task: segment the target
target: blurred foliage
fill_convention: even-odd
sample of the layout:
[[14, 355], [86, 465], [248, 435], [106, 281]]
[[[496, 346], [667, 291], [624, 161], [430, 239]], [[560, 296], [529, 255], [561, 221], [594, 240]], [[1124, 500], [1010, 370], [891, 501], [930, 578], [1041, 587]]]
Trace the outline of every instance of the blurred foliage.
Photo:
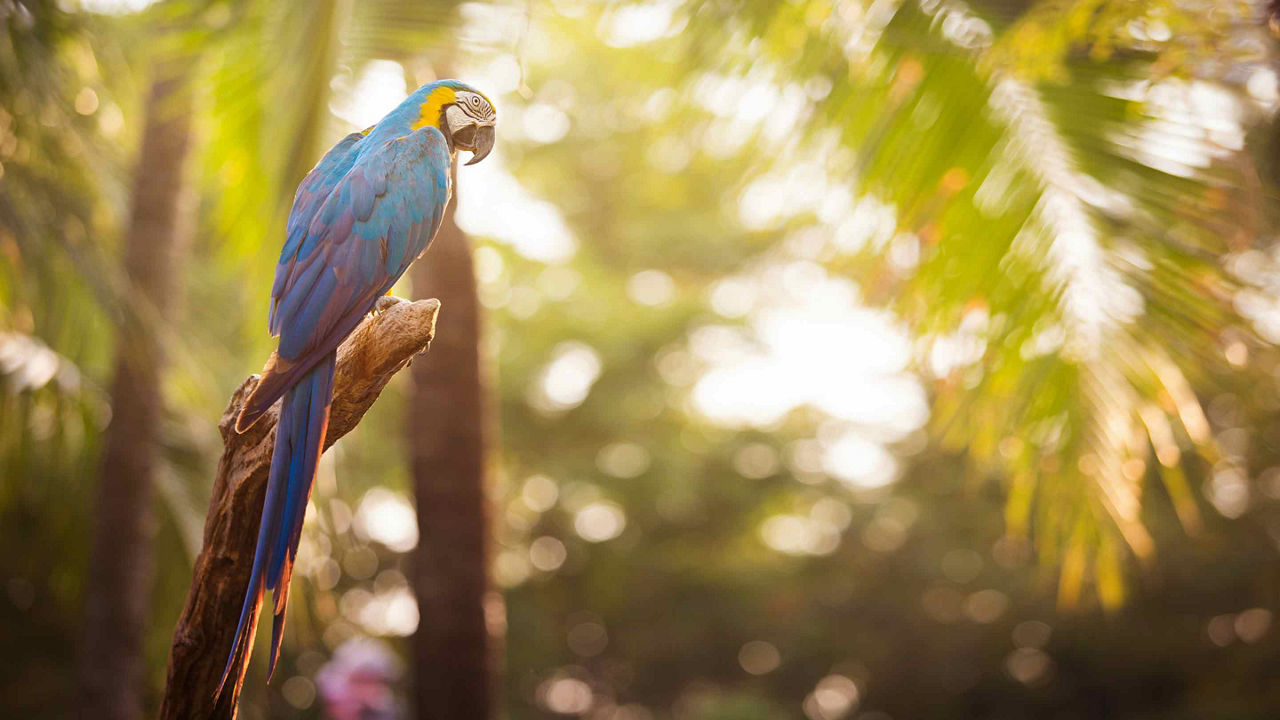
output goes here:
[[[1274, 248], [1274, 42], [1248, 3], [974, 0], [631, 3], [169, 2], [111, 15], [52, 2], [0, 0], [0, 670], [4, 711], [34, 718], [66, 716], [97, 434], [111, 416], [100, 391], [120, 314], [134, 311], [114, 269], [143, 92], [156, 53], [197, 53], [198, 215], [181, 305], [162, 334], [171, 353], [156, 614], [148, 649], [154, 692], [189, 576], [218, 442], [214, 426], [228, 392], [267, 355], [266, 296], [293, 187], [324, 149], [352, 127], [352, 104], [382, 98], [370, 86], [429, 80], [445, 66], [497, 100], [503, 135], [496, 158], [460, 174], [461, 225], [474, 235], [500, 422], [494, 506], [493, 627], [506, 629], [504, 705], [510, 718], [579, 715], [593, 720], [992, 717], [1274, 717], [1277, 591], [1280, 290]], [[280, 671], [268, 688], [253, 664], [242, 716], [322, 716], [314, 676], [336, 648], [355, 635], [405, 636], [419, 622], [409, 594], [401, 388], [393, 385], [363, 425], [322, 461]]]

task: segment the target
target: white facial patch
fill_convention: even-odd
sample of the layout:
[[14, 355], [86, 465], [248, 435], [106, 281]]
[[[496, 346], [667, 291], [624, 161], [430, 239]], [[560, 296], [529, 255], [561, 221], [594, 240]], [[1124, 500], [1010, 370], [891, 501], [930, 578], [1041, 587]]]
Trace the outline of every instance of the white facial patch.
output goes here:
[[477, 121], [484, 122], [493, 122], [496, 118], [496, 113], [487, 100], [478, 94], [470, 91], [458, 90], [456, 94], [455, 106], [459, 108], [467, 115]]
[[445, 118], [451, 134], [455, 133], [466, 127], [476, 125], [476, 119], [469, 115], [459, 105], [451, 105], [445, 108]]

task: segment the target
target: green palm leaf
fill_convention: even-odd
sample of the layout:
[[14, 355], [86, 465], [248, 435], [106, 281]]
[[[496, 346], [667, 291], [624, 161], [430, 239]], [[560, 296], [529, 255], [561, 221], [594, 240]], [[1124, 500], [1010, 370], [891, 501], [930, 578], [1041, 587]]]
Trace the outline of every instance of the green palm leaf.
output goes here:
[[[1139, 22], [1184, 27], [1195, 11], [1155, 4], [1049, 3], [1000, 33], [962, 2], [828, 4], [814, 2], [750, 8], [731, 18], [722, 6], [702, 6], [693, 22], [725, 23], [732, 38], [758, 31], [769, 62], [781, 77], [803, 81], [818, 78], [831, 92], [810, 107], [809, 138], [839, 138], [824, 164], [830, 176], [851, 176], [859, 193], [895, 209], [898, 230], [892, 239], [832, 264], [860, 277], [872, 300], [894, 304], [935, 359], [933, 429], [943, 446], [967, 457], [976, 473], [1004, 478], [1009, 532], [1034, 540], [1044, 561], [1060, 567], [1060, 599], [1073, 603], [1091, 582], [1107, 606], [1122, 601], [1125, 557], [1145, 558], [1155, 549], [1144, 515], [1148, 479], [1160, 478], [1186, 528], [1199, 527], [1199, 507], [1188, 479], [1200, 476], [1201, 460], [1217, 458], [1213, 437], [1188, 372], [1240, 373], [1224, 356], [1224, 337], [1253, 338], [1252, 326], [1232, 306], [1241, 283], [1222, 267], [1226, 254], [1249, 244], [1258, 231], [1256, 174], [1241, 142], [1246, 124], [1263, 116], [1238, 83], [1197, 79], [1170, 59], [1188, 40], [1123, 44], [1122, 30]], [[1237, 119], [1222, 127], [1222, 113], [1194, 112], [1203, 95], [1228, 105]], [[1230, 30], [1240, 39], [1247, 18], [1232, 16], [1226, 24], [1199, 28], [1204, 35]], [[1231, 57], [1237, 78], [1247, 78], [1253, 58], [1247, 50]], [[735, 67], [745, 76], [762, 74], [762, 63], [754, 54]], [[1023, 68], [1022, 55], [1050, 60], [1043, 67]], [[969, 357], [954, 357], [957, 343], [980, 349]], [[1172, 66], [1187, 77], [1166, 79]]]

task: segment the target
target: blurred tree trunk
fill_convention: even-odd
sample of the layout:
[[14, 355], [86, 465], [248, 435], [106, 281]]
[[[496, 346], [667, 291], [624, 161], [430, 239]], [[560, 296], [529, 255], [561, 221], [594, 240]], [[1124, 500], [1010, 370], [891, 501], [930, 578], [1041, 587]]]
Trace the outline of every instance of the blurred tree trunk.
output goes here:
[[130, 221], [124, 240], [124, 269], [127, 302], [118, 339], [117, 359], [111, 390], [112, 419], [105, 434], [103, 459], [94, 508], [79, 675], [80, 716], [106, 720], [132, 720], [142, 717], [144, 660], [143, 645], [152, 588], [153, 485], [163, 404], [161, 395], [162, 351], [157, 324], [162, 323], [173, 292], [181, 237], [183, 170], [189, 147], [191, 107], [183, 65], [165, 64], [156, 73], [146, 105], [146, 118], [134, 182]]
[[480, 354], [480, 309], [469, 240], [454, 221], [456, 196], [431, 247], [411, 271], [415, 295], [439, 298], [443, 310], [431, 353], [412, 366], [413, 387], [407, 413], [408, 441], [420, 537], [414, 561], [414, 583], [421, 621], [413, 641], [417, 720], [482, 720], [493, 715], [489, 641], [483, 609], [487, 587], [487, 517], [485, 495], [486, 396]]

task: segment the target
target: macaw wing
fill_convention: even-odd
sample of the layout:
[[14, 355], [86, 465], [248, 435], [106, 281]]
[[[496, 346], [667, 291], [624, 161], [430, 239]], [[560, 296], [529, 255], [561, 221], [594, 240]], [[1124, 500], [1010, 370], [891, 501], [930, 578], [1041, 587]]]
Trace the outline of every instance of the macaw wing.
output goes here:
[[348, 135], [328, 151], [325, 155], [300, 183], [296, 191], [286, 228], [286, 240], [279, 259], [272, 291], [272, 300], [269, 317], [269, 329], [273, 336], [278, 335], [280, 331], [277, 315], [280, 294], [289, 276], [289, 269], [318, 210], [352, 167], [365, 133], [357, 132]]
[[438, 230], [449, 195], [451, 157], [444, 136], [432, 126], [388, 142], [357, 159], [316, 211], [292, 258], [281, 261], [279, 292], [273, 294], [273, 321], [281, 339], [236, 426], [244, 430], [313, 365], [337, 347], [422, 252]]

